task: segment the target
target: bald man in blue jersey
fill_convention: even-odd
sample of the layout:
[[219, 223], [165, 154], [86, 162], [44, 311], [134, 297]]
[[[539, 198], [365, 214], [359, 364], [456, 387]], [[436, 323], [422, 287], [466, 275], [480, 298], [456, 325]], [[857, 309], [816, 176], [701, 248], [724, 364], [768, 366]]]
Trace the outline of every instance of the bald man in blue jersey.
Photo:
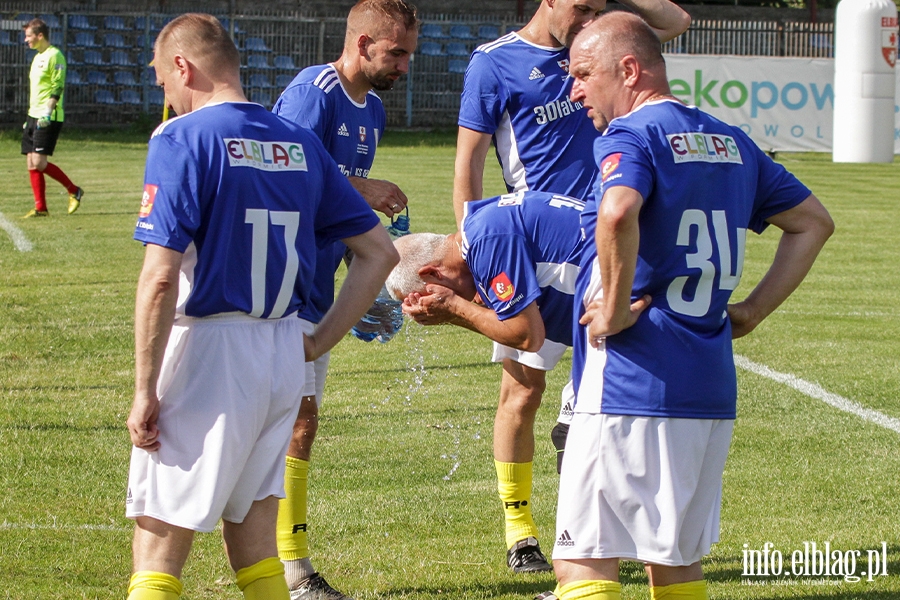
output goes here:
[[[614, 13], [602, 17], [577, 36], [572, 48], [573, 101], [582, 102], [595, 126], [606, 130], [594, 146], [601, 176], [594, 199], [581, 215], [586, 241], [576, 293], [579, 326], [574, 335], [573, 378], [576, 384], [576, 403], [561, 472], [554, 560], [560, 600], [620, 600], [619, 561], [626, 558], [646, 564], [653, 599], [707, 600], [700, 560], [718, 539], [723, 473], [735, 418], [737, 389], [731, 339], [748, 334], [798, 287], [835, 227], [827, 211], [801, 182], [762, 152], [744, 132], [672, 97], [659, 41], [647, 24], [631, 14]], [[728, 304], [740, 280], [747, 230], [760, 233], [770, 224], [783, 231], [769, 271], [742, 302]]]
[[[508, 192], [534, 190], [588, 200], [598, 171], [590, 153], [597, 133], [586, 121], [581, 103], [570, 100], [569, 49], [573, 37], [606, 8], [606, 0], [542, 0], [533, 18], [525, 27], [475, 49], [466, 72], [460, 107], [453, 200], [457, 223], [461, 220], [465, 203], [483, 197], [483, 173], [486, 156], [493, 140]], [[534, 454], [533, 424], [545, 384], [544, 373], [518, 361], [514, 353], [496, 346], [496, 355], [504, 367], [494, 431], [494, 456], [505, 519], [509, 566], [516, 572], [551, 569], [536, 543], [522, 541], [538, 539], [537, 526], [521, 507], [530, 506], [531, 466]], [[662, 41], [670, 40], [686, 30], [691, 20], [685, 12], [669, 0], [621, 0], [647, 20]], [[561, 447], [561, 435], [554, 435], [554, 442]], [[516, 526], [524, 520], [527, 527]]]
[[[277, 554], [275, 528], [278, 500], [284, 493], [284, 457], [304, 384], [303, 360], [313, 360], [336, 344], [371, 304], [397, 258], [386, 231], [313, 134], [246, 100], [240, 86], [240, 54], [218, 20], [210, 15], [184, 14], [171, 22], [159, 33], [153, 53], [157, 80], [178, 117], [165, 122], [154, 133], [149, 146], [143, 198], [134, 237], [147, 246], [138, 285], [135, 315], [135, 393], [127, 423], [132, 444], [125, 515], [135, 520], [132, 575], [128, 600], [177, 600], [182, 593], [181, 574], [197, 531], [212, 531], [220, 520], [228, 558], [244, 597], [250, 600], [288, 600], [289, 592]], [[329, 243], [341, 239], [357, 254], [341, 293], [316, 330], [295, 315], [308, 302], [316, 256], [316, 242]]]

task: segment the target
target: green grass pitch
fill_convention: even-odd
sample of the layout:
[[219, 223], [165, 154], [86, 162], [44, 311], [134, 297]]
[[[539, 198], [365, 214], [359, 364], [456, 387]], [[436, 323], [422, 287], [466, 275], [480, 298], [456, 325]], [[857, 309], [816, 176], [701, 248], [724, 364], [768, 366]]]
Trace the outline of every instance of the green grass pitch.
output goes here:
[[[0, 213], [34, 245], [30, 252], [17, 251], [10, 236], [0, 229], [0, 599], [124, 598], [130, 567], [130, 522], [123, 517], [129, 442], [124, 424], [133, 390], [133, 300], [143, 248], [131, 238], [141, 195], [145, 140], [135, 136], [64, 132], [55, 160], [87, 192], [81, 209], [69, 218], [60, 186], [48, 179], [50, 219], [20, 221], [32, 204], [24, 158], [19, 155], [17, 131], [0, 135]], [[491, 453], [492, 424], [500, 373], [486, 339], [455, 327], [423, 328], [409, 323], [394, 341], [382, 346], [347, 338], [334, 352], [311, 473], [310, 532], [314, 563], [333, 584], [359, 600], [526, 599], [553, 586], [551, 575], [514, 576], [507, 568]], [[712, 599], [834, 599], [892, 600], [900, 597], [900, 433], [839, 410], [767, 377], [739, 370], [739, 415], [725, 477], [721, 539], [704, 562]], [[832, 212], [838, 228], [807, 281], [781, 309], [734, 349], [739, 355], [895, 419], [900, 418], [900, 271], [897, 267], [900, 165], [834, 165], [825, 155], [785, 155], [778, 158], [810, 186]], [[454, 223], [451, 204], [454, 135], [405, 133], [385, 136], [372, 176], [395, 181], [410, 195], [412, 230], [450, 233]], [[887, 561], [873, 578], [744, 576], [744, 550], [763, 550], [767, 541], [782, 555], [784, 568], [790, 571], [792, 553], [813, 542], [841, 552], [841, 566], [858, 555], [855, 575], [869, 568], [867, 551], [886, 551]], [[555, 460], [549, 437], [569, 362], [552, 373], [537, 425], [534, 508], [546, 551], [554, 540]], [[240, 598], [216, 534], [199, 535], [183, 578], [187, 599]], [[774, 252], [777, 231], [749, 239], [743, 281], [735, 297], [748, 293]], [[622, 569], [625, 600], [649, 598], [642, 568], [628, 562]], [[489, 158], [486, 193], [501, 192], [499, 171]]]

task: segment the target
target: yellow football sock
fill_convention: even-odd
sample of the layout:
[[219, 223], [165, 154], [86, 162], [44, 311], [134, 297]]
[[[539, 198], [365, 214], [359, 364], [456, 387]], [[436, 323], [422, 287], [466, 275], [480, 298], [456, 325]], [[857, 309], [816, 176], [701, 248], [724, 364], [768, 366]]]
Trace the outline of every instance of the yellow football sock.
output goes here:
[[182, 583], [175, 577], [169, 574], [151, 571], [138, 571], [131, 576], [128, 592], [128, 600], [178, 600], [182, 592]]
[[309, 556], [309, 551], [307, 529], [307, 498], [309, 461], [287, 456], [286, 460], [285, 481], [285, 498], [279, 501], [277, 524], [277, 542], [279, 557], [283, 560], [296, 560], [305, 558]]
[[689, 582], [674, 584], [666, 586], [653, 586], [650, 588], [652, 600], [708, 600], [707, 586], [705, 580], [698, 580]]
[[284, 567], [278, 558], [270, 557], [248, 567], [239, 570], [236, 575], [236, 581], [246, 600], [289, 600], [289, 592], [284, 576]]
[[599, 580], [584, 580], [571, 582], [563, 586], [557, 586], [556, 594], [559, 600], [620, 600], [621, 596], [621, 586], [620, 582]]
[[532, 472], [532, 463], [505, 463], [494, 460], [498, 479], [498, 492], [504, 508], [506, 538], [507, 548], [511, 548], [515, 543], [530, 536], [537, 538], [538, 534], [537, 528], [533, 520], [530, 502], [531, 498], [533, 477]]

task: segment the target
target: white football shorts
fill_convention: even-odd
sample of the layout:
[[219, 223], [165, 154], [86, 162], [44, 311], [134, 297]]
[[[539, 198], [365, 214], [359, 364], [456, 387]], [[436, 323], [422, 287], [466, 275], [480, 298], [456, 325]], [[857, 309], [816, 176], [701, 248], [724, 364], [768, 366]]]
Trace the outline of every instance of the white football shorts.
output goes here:
[[197, 319], [178, 317], [169, 338], [157, 387], [160, 400], [159, 429], [160, 449], [154, 453], [132, 448], [125, 516], [132, 518], [147, 516], [193, 531], [212, 531], [220, 518], [233, 523], [242, 523], [253, 502], [272, 496], [284, 498], [284, 459], [299, 408], [306, 370], [297, 363], [303, 360], [303, 332], [310, 332], [309, 324], [293, 316], [271, 321], [233, 314]]
[[553, 560], [620, 558], [667, 566], [685, 566], [698, 562], [718, 539], [723, 472], [733, 429], [734, 420], [677, 419], [594, 414], [576, 412], [569, 430], [561, 473], [558, 504], [556, 539]]
[[566, 345], [546, 339], [537, 352], [528, 352], [520, 350], [494, 342], [492, 362], [501, 362], [505, 359], [510, 359], [524, 365], [538, 370], [549, 371], [554, 368], [568, 348]]
[[[321, 408], [325, 384], [330, 358], [330, 351], [313, 361], [305, 363], [306, 375], [305, 384], [301, 396], [306, 397], [315, 395], [317, 407]], [[316, 325], [311, 322], [302, 319], [314, 332]]]

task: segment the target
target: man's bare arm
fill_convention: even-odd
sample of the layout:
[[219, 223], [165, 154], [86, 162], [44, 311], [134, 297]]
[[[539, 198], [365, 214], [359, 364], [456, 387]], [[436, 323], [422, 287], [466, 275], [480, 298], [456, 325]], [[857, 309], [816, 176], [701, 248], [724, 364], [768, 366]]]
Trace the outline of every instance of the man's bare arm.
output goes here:
[[479, 132], [463, 127], [459, 127], [455, 165], [453, 197], [454, 210], [458, 228], [463, 216], [463, 208], [466, 201], [483, 199], [483, 177], [485, 161], [491, 142], [491, 135]]
[[691, 21], [691, 16], [675, 4], [667, 0], [620, 0], [620, 2], [634, 10], [650, 25], [662, 42], [666, 42], [682, 34], [689, 28]]
[[145, 258], [138, 284], [135, 314], [135, 393], [132, 407], [127, 423], [132, 442], [136, 447], [153, 452], [159, 448], [157, 422], [159, 407], [157, 394], [157, 383], [165, 350], [174, 320], [182, 253], [149, 243], [145, 251]]
[[363, 234], [344, 239], [344, 243], [353, 251], [354, 257], [349, 267], [347, 275], [334, 304], [323, 317], [312, 336], [308, 336], [305, 341], [306, 361], [312, 361], [331, 349], [359, 320], [372, 305], [388, 275], [399, 261], [399, 257], [386, 230], [380, 224]]
[[732, 325], [732, 337], [737, 338], [749, 333], [789, 297], [807, 275], [820, 251], [834, 230], [834, 223], [826, 209], [813, 194], [801, 203], [766, 220], [784, 231], [772, 263], [768, 271], [744, 301], [729, 305], [728, 310]]

